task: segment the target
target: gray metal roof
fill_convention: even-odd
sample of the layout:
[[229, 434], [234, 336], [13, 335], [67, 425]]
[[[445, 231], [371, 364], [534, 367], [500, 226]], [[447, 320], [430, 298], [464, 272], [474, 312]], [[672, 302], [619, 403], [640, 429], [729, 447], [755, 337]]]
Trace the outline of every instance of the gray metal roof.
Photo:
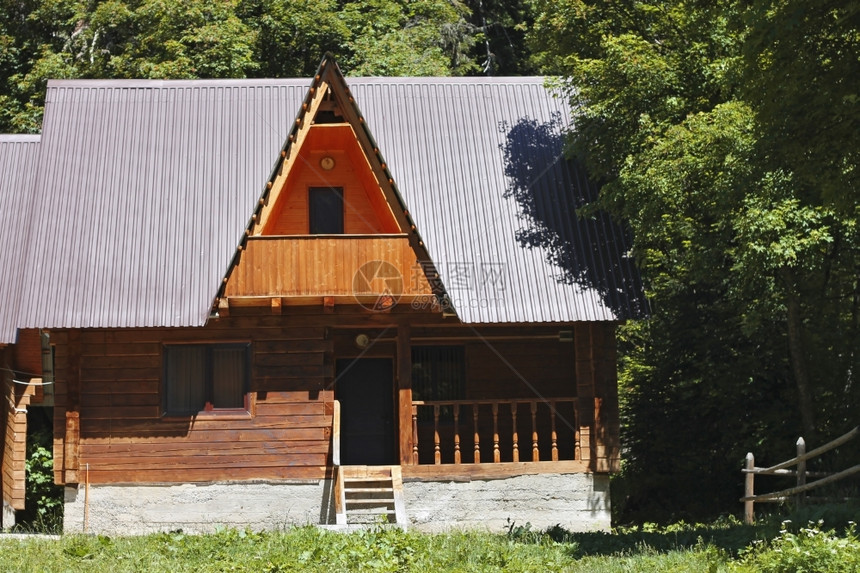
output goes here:
[[31, 205], [31, 196], [33, 189], [33, 176], [37, 171], [38, 150], [40, 137], [36, 135], [0, 135], [0, 209], [0, 269], [4, 270], [0, 283], [0, 344], [14, 343], [16, 339], [17, 315], [17, 306], [22, 280], [22, 271], [27, 238], [38, 231], [40, 223]]
[[[310, 79], [165, 81], [69, 80], [49, 82], [33, 213], [38, 214], [41, 232], [30, 241], [25, 283], [40, 286], [23, 292], [20, 327], [107, 327], [204, 325], [223, 278], [307, 91]], [[570, 118], [565, 100], [553, 98], [543, 87], [543, 78], [348, 78], [348, 83], [432, 257], [460, 318], [468, 323], [616, 320], [640, 315], [644, 305], [636, 272], [628, 259], [623, 236], [605, 219], [578, 223], [569, 206], [596, 192], [562, 157], [562, 132]]]

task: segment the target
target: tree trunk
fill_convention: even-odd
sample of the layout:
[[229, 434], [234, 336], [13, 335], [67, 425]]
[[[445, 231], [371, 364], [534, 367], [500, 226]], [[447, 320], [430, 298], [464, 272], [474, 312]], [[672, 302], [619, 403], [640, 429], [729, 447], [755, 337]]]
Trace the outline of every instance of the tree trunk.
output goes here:
[[793, 272], [785, 266], [782, 273], [785, 281], [787, 309], [787, 325], [790, 361], [798, 392], [799, 409], [803, 428], [803, 436], [809, 443], [815, 435], [815, 427], [811, 391], [802, 333], [802, 313]]

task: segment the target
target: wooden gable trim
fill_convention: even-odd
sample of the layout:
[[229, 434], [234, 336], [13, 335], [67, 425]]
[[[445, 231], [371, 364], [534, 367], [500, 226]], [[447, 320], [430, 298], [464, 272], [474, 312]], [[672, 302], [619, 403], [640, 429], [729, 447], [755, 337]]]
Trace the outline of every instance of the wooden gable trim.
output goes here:
[[313, 119], [320, 108], [329, 89], [329, 82], [317, 75], [307, 97], [295, 121], [296, 126], [290, 135], [286, 143], [274, 177], [269, 180], [266, 191], [260, 201], [260, 207], [250, 226], [251, 235], [260, 235], [266, 226], [284, 189], [286, 180], [300, 154], [302, 146], [313, 123]]
[[261, 234], [273, 213], [275, 205], [283, 190], [286, 179], [300, 154], [301, 146], [309, 131], [317, 112], [326, 105], [325, 96], [330, 91], [346, 121], [351, 127], [369, 165], [398, 224], [406, 233], [417, 261], [422, 267], [433, 293], [438, 297], [445, 297], [445, 289], [436, 268], [389, 170], [358, 108], [334, 59], [329, 53], [325, 55], [315, 76], [270, 178], [246, 227], [245, 233], [223, 278], [213, 305], [213, 314], [219, 310], [220, 302], [225, 296], [225, 289], [233, 269], [237, 266], [248, 237]]

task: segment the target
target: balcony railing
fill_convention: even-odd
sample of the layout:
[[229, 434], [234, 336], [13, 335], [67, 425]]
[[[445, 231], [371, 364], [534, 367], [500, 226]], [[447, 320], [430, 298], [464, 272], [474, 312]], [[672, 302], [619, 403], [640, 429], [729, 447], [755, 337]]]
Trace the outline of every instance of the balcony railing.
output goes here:
[[572, 397], [541, 399], [506, 399], [427, 401], [412, 401], [412, 464], [444, 464], [558, 461], [582, 459], [577, 399]]
[[430, 295], [431, 290], [406, 235], [313, 235], [291, 236], [253, 236], [248, 238], [238, 265], [233, 269], [225, 289], [226, 297], [264, 297], [269, 296], [290, 297], [313, 296], [371, 296], [390, 292], [394, 297]]

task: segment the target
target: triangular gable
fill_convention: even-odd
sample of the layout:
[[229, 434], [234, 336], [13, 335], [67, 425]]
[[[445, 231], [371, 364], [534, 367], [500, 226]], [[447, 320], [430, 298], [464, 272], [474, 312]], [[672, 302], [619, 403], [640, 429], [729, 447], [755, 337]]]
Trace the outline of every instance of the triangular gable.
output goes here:
[[[270, 236], [307, 234], [307, 225], [298, 224], [292, 208], [297, 205], [304, 215], [307, 208], [306, 181], [316, 179], [320, 185], [342, 188], [338, 183], [350, 178], [337, 177], [338, 168], [332, 169], [333, 177], [326, 176], [327, 162], [337, 164], [345, 160], [366, 198], [350, 202], [347, 210], [359, 211], [352, 229], [347, 224], [343, 233], [380, 235], [401, 234], [407, 238], [414, 267], [421, 269], [422, 279], [428, 282], [426, 292], [442, 297], [444, 291], [426, 247], [362, 115], [334, 59], [327, 54], [314, 77], [273, 170], [248, 224], [242, 241], [224, 279], [215, 306], [225, 311], [225, 296], [230, 296], [226, 288], [233, 272], [241, 262], [241, 254], [246, 247], [248, 239]], [[366, 201], [370, 214], [362, 208], [361, 201]], [[415, 281], [414, 275], [403, 279]]]

